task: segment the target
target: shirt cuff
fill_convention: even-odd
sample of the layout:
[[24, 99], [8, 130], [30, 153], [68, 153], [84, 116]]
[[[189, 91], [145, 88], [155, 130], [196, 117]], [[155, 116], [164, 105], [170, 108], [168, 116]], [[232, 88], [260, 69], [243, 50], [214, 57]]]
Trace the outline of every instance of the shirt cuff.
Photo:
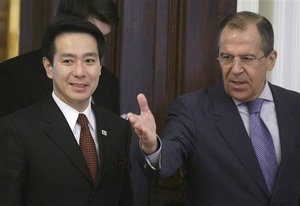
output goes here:
[[[157, 151], [150, 155], [147, 155], [143, 152], [145, 156], [145, 159], [148, 165], [154, 170], [159, 170], [161, 167], [161, 155], [162, 143], [160, 138], [157, 134], [158, 147]], [[143, 151], [141, 147], [141, 143], [140, 145], [140, 149]]]

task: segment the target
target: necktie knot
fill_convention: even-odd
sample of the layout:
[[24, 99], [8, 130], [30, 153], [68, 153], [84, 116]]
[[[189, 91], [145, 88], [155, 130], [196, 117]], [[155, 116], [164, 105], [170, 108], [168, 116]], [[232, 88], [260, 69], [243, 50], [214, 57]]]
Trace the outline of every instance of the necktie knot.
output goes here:
[[249, 114], [258, 113], [260, 113], [264, 99], [258, 98], [252, 101], [247, 103], [248, 108], [249, 112]]
[[88, 126], [88, 120], [86, 116], [84, 114], [80, 113], [77, 120], [78, 124], [82, 127], [84, 127]]

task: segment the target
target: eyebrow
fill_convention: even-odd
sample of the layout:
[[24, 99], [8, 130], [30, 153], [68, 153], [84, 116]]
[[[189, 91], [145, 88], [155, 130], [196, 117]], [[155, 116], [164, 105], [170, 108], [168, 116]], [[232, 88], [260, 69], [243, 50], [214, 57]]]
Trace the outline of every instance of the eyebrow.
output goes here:
[[[233, 56], [237, 56], [236, 55], [230, 54], [226, 52], [222, 52], [220, 53], [221, 57], [223, 55]], [[256, 56], [253, 54], [248, 53], [248, 54], [237, 55], [240, 56]]]
[[75, 55], [67, 53], [64, 53], [59, 56], [61, 57], [74, 57]]
[[[98, 53], [94, 52], [88, 52], [90, 53], [86, 53], [82, 56], [85, 57], [92, 56], [93, 57], [97, 57], [98, 55]], [[59, 56], [61, 57], [76, 57], [77, 55], [69, 53], [64, 53]]]
[[92, 52], [84, 54], [85, 58], [87, 56], [98, 56], [98, 53], [94, 52]]

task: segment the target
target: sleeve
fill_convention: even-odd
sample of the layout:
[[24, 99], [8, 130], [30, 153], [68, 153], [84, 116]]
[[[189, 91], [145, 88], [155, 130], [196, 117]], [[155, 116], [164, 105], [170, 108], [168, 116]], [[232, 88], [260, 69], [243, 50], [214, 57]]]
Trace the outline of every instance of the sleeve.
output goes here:
[[21, 205], [23, 189], [25, 182], [25, 157], [22, 143], [19, 136], [11, 123], [10, 123], [7, 118], [0, 120], [0, 184], [0, 206], [12, 205], [16, 206]]
[[150, 155], [146, 156], [146, 160], [148, 164], [153, 170], [157, 170], [161, 169], [161, 154], [162, 144], [161, 140], [159, 136], [157, 136], [158, 144], [158, 148], [156, 152]]

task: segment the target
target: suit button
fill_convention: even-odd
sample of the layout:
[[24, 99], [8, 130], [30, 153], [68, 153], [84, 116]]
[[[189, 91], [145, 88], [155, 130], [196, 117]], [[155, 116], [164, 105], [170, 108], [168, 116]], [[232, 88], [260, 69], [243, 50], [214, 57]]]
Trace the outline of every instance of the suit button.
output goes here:
[[147, 163], [144, 164], [144, 169], [147, 169], [148, 167]]

